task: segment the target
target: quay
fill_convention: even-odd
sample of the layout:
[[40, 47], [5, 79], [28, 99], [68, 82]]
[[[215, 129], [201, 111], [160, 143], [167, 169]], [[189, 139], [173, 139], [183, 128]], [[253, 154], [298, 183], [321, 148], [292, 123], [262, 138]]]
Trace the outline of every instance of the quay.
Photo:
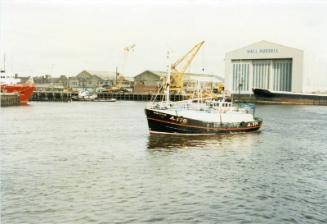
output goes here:
[[21, 104], [20, 103], [19, 94], [15, 93], [0, 93], [1, 103], [1, 107], [13, 106], [17, 106]]
[[[292, 94], [285, 96], [279, 96], [272, 98], [268, 98], [256, 97], [252, 94], [242, 94], [240, 95], [236, 94], [232, 94], [232, 99], [236, 102], [252, 103], [261, 104], [279, 104], [302, 105], [327, 105], [327, 95], [292, 95]], [[151, 101], [155, 96], [154, 94], [138, 93], [97, 93], [97, 100], [107, 100], [113, 98], [118, 100], [141, 101]], [[180, 101], [189, 99], [191, 97], [188, 95], [177, 94], [175, 95], [170, 95], [170, 101]], [[163, 100], [166, 94], [160, 94], [156, 96], [156, 100], [159, 101]]]
[[[157, 97], [155, 94], [143, 93], [132, 93], [128, 92], [124, 93], [119, 93], [111, 92], [113, 93], [104, 92], [102, 93], [97, 93], [96, 101], [97, 100], [109, 100], [113, 98], [124, 101], [151, 101], [156, 96], [156, 100], [160, 101], [164, 99], [165, 95], [166, 94], [158, 94]], [[78, 98], [78, 93], [66, 92], [41, 91], [35, 91], [32, 96], [31, 101], [55, 102], [69, 102], [73, 100]], [[180, 101], [184, 100], [189, 99], [189, 95], [176, 94], [174, 95], [170, 95], [170, 100], [173, 101]], [[86, 101], [81, 99], [80, 101]], [[89, 101], [93, 101], [91, 100], [86, 100]]]
[[[98, 93], [97, 95], [97, 99], [100, 100], [107, 100], [113, 98], [117, 99], [117, 100], [136, 101], [149, 101], [153, 100], [155, 96], [156, 96], [156, 100], [159, 101], [163, 100], [165, 96], [165, 94], [158, 94], [157, 97], [155, 94], [141, 93]], [[189, 96], [188, 95], [176, 94], [174, 95], [170, 95], [170, 100], [173, 101], [180, 101], [184, 100], [189, 99]]]
[[[231, 98], [235, 102], [263, 104], [278, 104], [301, 105], [327, 105], [327, 95], [303, 95], [291, 94], [272, 97], [258, 97], [253, 94], [232, 94]], [[155, 96], [157, 101], [161, 101], [165, 98], [165, 94], [158, 94], [144, 93], [122, 92], [103, 92], [97, 94], [96, 100], [101, 100], [105, 101], [115, 98], [113, 99], [124, 101], [152, 101]], [[78, 100], [78, 96], [76, 93], [68, 92], [39, 91], [38, 91], [34, 91], [32, 96], [31, 101], [58, 102], [70, 102], [74, 99]], [[169, 96], [171, 101], [180, 101], [189, 99], [191, 97], [189, 95], [177, 94], [173, 94]], [[15, 96], [7, 96], [0, 100], [2, 105], [15, 105], [14, 100]]]
[[48, 91], [34, 91], [32, 96], [31, 101], [38, 101], [57, 102], [70, 102], [72, 99], [72, 93], [70, 92], [66, 92]]
[[276, 96], [272, 97], [257, 97], [252, 94], [242, 94], [240, 95], [236, 94], [232, 94], [232, 98], [234, 102], [248, 103], [265, 104], [275, 104], [296, 105], [322, 105], [327, 106], [327, 95], [312, 95], [290, 94], [284, 95], [286, 94], [279, 94], [281, 95], [276, 94]]

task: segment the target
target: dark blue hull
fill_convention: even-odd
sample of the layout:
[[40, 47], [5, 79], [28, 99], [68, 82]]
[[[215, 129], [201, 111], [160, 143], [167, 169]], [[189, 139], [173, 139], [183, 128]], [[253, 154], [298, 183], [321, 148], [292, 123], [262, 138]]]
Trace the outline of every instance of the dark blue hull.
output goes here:
[[264, 103], [285, 104], [296, 104], [317, 105], [327, 105], [327, 95], [304, 94], [298, 94], [283, 92], [273, 92], [266, 89], [254, 88], [253, 91], [257, 103]]

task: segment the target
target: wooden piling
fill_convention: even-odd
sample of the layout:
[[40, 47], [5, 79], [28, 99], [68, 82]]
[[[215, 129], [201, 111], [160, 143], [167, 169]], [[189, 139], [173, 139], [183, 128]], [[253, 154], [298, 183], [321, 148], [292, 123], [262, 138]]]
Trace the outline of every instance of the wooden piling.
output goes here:
[[20, 103], [19, 94], [17, 93], [0, 93], [1, 103], [1, 107], [13, 106], [17, 106], [21, 104]]
[[[155, 95], [147, 93], [118, 93], [102, 92], [104, 93], [99, 93], [97, 94], [97, 98], [100, 100], [107, 100], [113, 98], [118, 99], [116, 100], [131, 101], [152, 101], [155, 96]], [[184, 100], [188, 99], [188, 96], [184, 95], [177, 94], [175, 95], [171, 95], [170, 98], [171, 101], [177, 101]], [[157, 101], [164, 99], [165, 95], [163, 94], [158, 94], [156, 98]]]
[[70, 102], [72, 99], [72, 93], [68, 92], [61, 92], [43, 91], [34, 91], [32, 96], [31, 101], [39, 101], [56, 102]]

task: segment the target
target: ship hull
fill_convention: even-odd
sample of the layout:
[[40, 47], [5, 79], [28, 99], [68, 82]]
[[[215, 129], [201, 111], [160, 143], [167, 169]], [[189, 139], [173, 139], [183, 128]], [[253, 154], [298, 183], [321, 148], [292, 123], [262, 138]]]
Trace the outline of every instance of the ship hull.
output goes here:
[[29, 100], [32, 96], [35, 86], [32, 84], [21, 84], [7, 85], [3, 84], [5, 85], [1, 85], [1, 92], [8, 93], [19, 93], [20, 105], [24, 105], [28, 104]]
[[170, 133], [181, 134], [199, 134], [203, 135], [218, 134], [256, 131], [261, 128], [262, 123], [262, 119], [256, 118], [254, 122], [242, 122], [231, 124], [215, 122], [205, 122], [197, 120], [186, 118], [174, 116], [170, 114], [149, 109], [145, 109], [147, 119], [150, 132]]
[[312, 105], [327, 105], [327, 95], [305, 94], [298, 93], [278, 92], [271, 91], [266, 89], [254, 88], [253, 91], [254, 95], [256, 99], [257, 103], [261, 103], [282, 104], [298, 104], [303, 105], [301, 104]]

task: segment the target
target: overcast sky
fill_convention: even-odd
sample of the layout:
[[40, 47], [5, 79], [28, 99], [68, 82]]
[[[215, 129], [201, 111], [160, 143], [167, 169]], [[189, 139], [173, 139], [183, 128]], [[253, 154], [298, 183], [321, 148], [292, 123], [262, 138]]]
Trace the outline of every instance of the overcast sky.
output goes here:
[[[158, 70], [165, 70], [167, 64], [166, 53], [169, 49], [172, 53], [172, 62], [180, 57], [201, 40], [205, 41], [204, 47], [199, 53], [191, 67], [190, 72], [199, 72], [204, 68], [205, 73], [209, 73], [224, 76], [224, 56], [226, 52], [236, 49], [261, 40], [265, 40], [304, 50], [304, 81], [306, 90], [327, 90], [327, 1], [321, 0], [280, 0], [274, 1], [218, 0], [214, 1], [158, 0], [121, 0], [117, 1], [103, 0], [1, 0], [1, 36], [1, 58], [6, 54], [6, 66], [8, 72], [29, 75], [39, 75], [50, 74], [54, 76], [65, 75], [75, 75], [83, 69], [96, 70], [114, 71], [117, 65], [120, 71], [129, 75], [133, 76], [147, 69]], [[125, 56], [123, 48], [131, 44], [136, 44], [135, 51]]]

